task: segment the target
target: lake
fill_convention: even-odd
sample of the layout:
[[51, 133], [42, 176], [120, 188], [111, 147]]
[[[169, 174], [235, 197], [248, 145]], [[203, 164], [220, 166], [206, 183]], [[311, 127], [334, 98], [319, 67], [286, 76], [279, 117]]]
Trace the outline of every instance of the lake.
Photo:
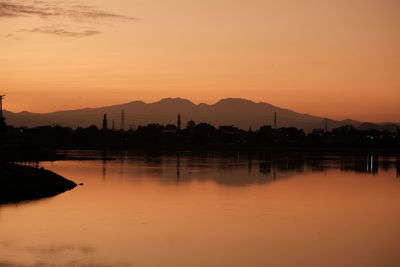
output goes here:
[[163, 153], [65, 151], [73, 160], [38, 163], [43, 167], [83, 185], [54, 197], [15, 204], [0, 205], [0, 266], [400, 266], [400, 157], [373, 154], [275, 153]]

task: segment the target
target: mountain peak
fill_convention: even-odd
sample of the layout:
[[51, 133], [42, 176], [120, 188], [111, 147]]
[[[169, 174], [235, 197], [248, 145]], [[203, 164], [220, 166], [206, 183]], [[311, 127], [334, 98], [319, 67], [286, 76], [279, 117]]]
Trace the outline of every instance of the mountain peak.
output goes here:
[[181, 98], [177, 97], [179, 98], [164, 98], [156, 102], [152, 103], [153, 104], [187, 104], [194, 105], [193, 102], [190, 101], [186, 99]]
[[250, 100], [245, 99], [241, 98], [225, 98], [220, 100], [214, 105], [229, 104], [256, 104], [256, 103]]
[[134, 100], [136, 101], [132, 101], [126, 104], [147, 104], [143, 101], [141, 100]]

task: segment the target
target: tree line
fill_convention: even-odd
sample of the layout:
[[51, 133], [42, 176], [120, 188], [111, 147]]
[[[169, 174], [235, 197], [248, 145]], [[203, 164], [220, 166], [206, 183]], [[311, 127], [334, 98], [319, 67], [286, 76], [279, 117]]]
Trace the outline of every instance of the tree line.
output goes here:
[[176, 125], [162, 125], [155, 123], [124, 131], [108, 129], [101, 129], [96, 126], [92, 126], [84, 128], [80, 127], [73, 129], [69, 127], [56, 126], [46, 126], [30, 128], [22, 127], [0, 126], [2, 147], [47, 148], [55, 149], [60, 148], [106, 148], [173, 149], [251, 149], [302, 147], [307, 148], [351, 148], [355, 149], [366, 148], [400, 149], [400, 130], [395, 132], [372, 130], [360, 130], [350, 126], [344, 126], [327, 131], [317, 129], [307, 134], [301, 129], [293, 127], [283, 127], [275, 129], [268, 124], [257, 129], [242, 130], [232, 125], [216, 127], [207, 123], [196, 123], [191, 121], [182, 129], [178, 129]]

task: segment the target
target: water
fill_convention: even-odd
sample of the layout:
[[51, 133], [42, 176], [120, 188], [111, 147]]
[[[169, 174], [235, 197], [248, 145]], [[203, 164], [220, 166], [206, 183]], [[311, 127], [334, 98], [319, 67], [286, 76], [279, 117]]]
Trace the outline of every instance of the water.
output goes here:
[[121, 152], [109, 153], [72, 151], [77, 160], [39, 163], [44, 167], [84, 185], [55, 197], [12, 205], [0, 205], [0, 266], [400, 266], [400, 169], [399, 158], [370, 155], [347, 156], [339, 155], [311, 155], [297, 154], [279, 155], [257, 154], [252, 156], [236, 153], [225, 155], [205, 154], [155, 155]]

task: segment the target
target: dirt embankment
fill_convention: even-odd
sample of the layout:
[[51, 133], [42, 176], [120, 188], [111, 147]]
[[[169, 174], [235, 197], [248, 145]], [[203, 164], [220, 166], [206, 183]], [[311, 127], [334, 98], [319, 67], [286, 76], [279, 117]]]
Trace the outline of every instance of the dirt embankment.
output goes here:
[[13, 164], [5, 163], [0, 164], [0, 203], [7, 203], [53, 196], [72, 189], [77, 185], [75, 183], [59, 175], [48, 170], [35, 168]]

